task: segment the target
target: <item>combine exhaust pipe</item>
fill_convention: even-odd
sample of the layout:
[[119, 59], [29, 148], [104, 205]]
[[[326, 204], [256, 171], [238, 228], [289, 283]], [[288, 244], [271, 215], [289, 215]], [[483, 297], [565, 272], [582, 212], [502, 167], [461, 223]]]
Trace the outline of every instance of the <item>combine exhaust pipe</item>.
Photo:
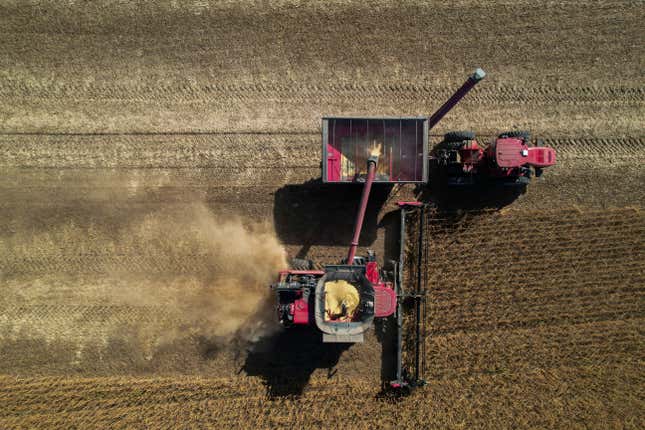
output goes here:
[[472, 75], [470, 75], [464, 84], [429, 118], [429, 129], [432, 129], [463, 97], [480, 81], [487, 75], [481, 68], [477, 68]]

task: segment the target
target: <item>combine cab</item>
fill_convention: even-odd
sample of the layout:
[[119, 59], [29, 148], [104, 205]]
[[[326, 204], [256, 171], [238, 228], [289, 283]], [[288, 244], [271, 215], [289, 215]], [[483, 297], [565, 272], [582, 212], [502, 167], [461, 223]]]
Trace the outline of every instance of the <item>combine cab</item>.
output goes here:
[[272, 286], [278, 294], [278, 313], [281, 324], [286, 327], [297, 325], [315, 325], [323, 334], [323, 342], [362, 342], [364, 330], [370, 327], [374, 318], [391, 316], [396, 306], [396, 296], [391, 282], [387, 282], [374, 259], [374, 254], [369, 254], [370, 261], [366, 261], [362, 258], [355, 258], [353, 265], [331, 265], [322, 270], [301, 271], [291, 270], [280, 272], [279, 281]]

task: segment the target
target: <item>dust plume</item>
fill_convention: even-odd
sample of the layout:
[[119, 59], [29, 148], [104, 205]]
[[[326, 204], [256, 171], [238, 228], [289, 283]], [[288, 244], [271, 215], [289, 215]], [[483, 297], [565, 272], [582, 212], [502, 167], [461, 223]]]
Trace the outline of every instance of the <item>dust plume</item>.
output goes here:
[[211, 252], [213, 263], [208, 281], [204, 283], [203, 287], [189, 296], [181, 299], [178, 303], [181, 311], [195, 323], [194, 329], [225, 339], [235, 336], [250, 341], [275, 330], [277, 326], [272, 297], [269, 287], [270, 283], [274, 281], [278, 271], [287, 267], [285, 250], [279, 242], [272, 228], [265, 224], [244, 225], [240, 219], [216, 219], [204, 205], [193, 205], [191, 212], [193, 224], [201, 234], [207, 249]]
[[286, 252], [276, 236], [273, 227], [267, 223], [249, 222], [238, 217], [215, 215], [204, 203], [192, 203], [183, 207], [181, 212], [153, 211], [124, 226], [116, 241], [116, 254], [122, 249], [151, 257], [144, 265], [150, 267], [161, 266], [158, 273], [148, 273], [143, 278], [141, 273], [117, 266], [110, 268], [123, 281], [122, 285], [102, 290], [107, 300], [113, 303], [156, 308], [167, 316], [155, 324], [140, 324], [130, 327], [134, 337], [149, 350], [186, 339], [208, 339], [208, 343], [224, 346], [232, 341], [253, 342], [279, 329], [270, 284], [275, 281], [278, 271], [287, 267]]
[[[55, 201], [28, 211], [19, 208], [10, 229], [0, 233], [0, 281], [5, 305], [0, 320], [0, 341], [37, 341], [49, 345], [66, 344], [65, 353], [75, 361], [96, 363], [91, 354], [104, 356], [118, 344], [119, 356], [142, 357], [151, 360], [170, 351], [182, 351], [204, 340], [217, 348], [225, 346], [232, 340], [241, 340], [244, 345], [278, 329], [274, 299], [268, 286], [274, 281], [278, 271], [287, 267], [285, 252], [270, 223], [253, 221], [229, 215], [216, 214], [203, 201], [203, 196], [198, 194], [183, 195], [179, 204], [172, 187], [151, 190], [142, 186], [130, 186], [129, 178], [100, 183], [101, 187], [89, 187], [91, 195], [78, 196], [74, 188], [57, 193]], [[45, 312], [35, 304], [48, 304]]]

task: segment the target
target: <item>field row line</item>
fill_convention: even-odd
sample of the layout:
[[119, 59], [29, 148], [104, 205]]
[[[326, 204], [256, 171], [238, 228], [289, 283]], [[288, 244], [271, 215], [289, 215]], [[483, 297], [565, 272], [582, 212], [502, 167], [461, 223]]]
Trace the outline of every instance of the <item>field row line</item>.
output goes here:
[[[225, 97], [228, 104], [233, 100], [259, 100], [282, 101], [292, 99], [322, 98], [337, 99], [364, 99], [368, 97], [395, 97], [400, 100], [425, 99], [429, 97], [441, 99], [447, 98], [452, 92], [452, 88], [424, 84], [406, 83], [339, 83], [320, 85], [303, 82], [239, 84], [217, 83], [202, 85], [181, 84], [177, 85], [129, 85], [113, 83], [107, 85], [94, 83], [54, 83], [35, 83], [9, 78], [0, 83], [0, 96], [9, 97], [21, 97], [91, 99], [100, 99], [109, 98], [123, 100], [191, 100], [204, 98], [208, 101]], [[468, 97], [473, 102], [486, 102], [490, 103], [509, 102], [606, 102], [611, 101], [639, 103], [645, 101], [645, 87], [637, 86], [573, 87], [551, 86], [499, 86], [491, 88], [482, 88]]]
[[528, 328], [534, 328], [540, 326], [557, 326], [586, 323], [612, 321], [618, 321], [634, 319], [642, 319], [645, 315], [641, 308], [626, 312], [622, 310], [615, 312], [599, 312], [582, 315], [568, 314], [553, 316], [535, 316], [521, 320], [504, 320], [490, 321], [490, 316], [481, 318], [473, 324], [468, 324], [462, 321], [462, 324], [456, 323], [451, 326], [446, 326], [428, 321], [431, 327], [437, 325], [441, 327], [440, 329], [430, 329], [428, 333], [432, 336], [451, 334], [458, 332], [464, 332], [468, 333], [477, 332], [481, 332], [504, 331], [513, 329]]
[[[494, 351], [495, 361], [505, 361], [512, 357], [525, 356], [528, 350], [533, 351], [533, 359], [541, 353], [547, 352], [552, 361], [556, 362], [567, 356], [574, 354], [594, 359], [601, 355], [603, 360], [612, 355], [623, 355], [627, 352], [632, 352], [638, 347], [640, 336], [634, 332], [630, 333], [617, 332], [613, 333], [604, 333], [599, 329], [592, 332], [552, 332], [541, 334], [537, 336], [533, 333], [519, 336], [507, 331], [501, 336], [496, 337], [477, 335], [452, 335], [435, 339], [431, 337], [426, 340], [427, 350], [431, 352], [427, 356], [433, 362], [433, 367], [437, 367], [437, 362], [445, 363], [471, 361], [476, 357], [488, 357], [491, 353], [491, 348], [505, 346]], [[471, 348], [464, 348], [467, 344]]]
[[[312, 169], [319, 169], [319, 161], [311, 157], [312, 151], [319, 150], [319, 142], [309, 148], [297, 148], [267, 147], [260, 142], [240, 148], [236, 148], [233, 156], [232, 149], [220, 148], [205, 148], [199, 149], [174, 147], [153, 152], [143, 144], [135, 145], [124, 152], [112, 147], [98, 148], [89, 147], [61, 149], [51, 145], [33, 145], [31, 151], [22, 144], [3, 145], [0, 138], [0, 166], [22, 169], [55, 169], [59, 170], [80, 169], [209, 169], [228, 170], [240, 175], [240, 169], [252, 169], [256, 171]], [[560, 154], [560, 163], [583, 164], [593, 167], [599, 164], [590, 159], [589, 151], [598, 150], [592, 154], [600, 158], [604, 155], [611, 155], [614, 165], [619, 161], [626, 165], [632, 165], [634, 157], [645, 142], [632, 139], [634, 144], [604, 148], [588, 148], [586, 154], [584, 148]], [[265, 151], [273, 152], [273, 156], [266, 159]], [[262, 154], [258, 153], [258, 147], [262, 147]], [[233, 163], [237, 168], [230, 168]], [[616, 152], [622, 153], [617, 157]]]
[[[642, 266], [634, 269], [635, 280], [628, 286], [624, 284], [620, 285], [616, 284], [615, 274], [607, 274], [603, 272], [594, 273], [588, 279], [582, 280], [568, 276], [549, 276], [542, 278], [530, 276], [531, 282], [525, 282], [518, 286], [520, 277], [516, 279], [509, 277], [504, 273], [497, 274], [495, 283], [492, 279], [478, 281], [479, 285], [475, 287], [470, 284], [465, 288], [454, 281], [450, 283], [441, 283], [441, 287], [436, 285], [432, 280], [428, 289], [429, 298], [434, 302], [446, 302], [452, 299], [463, 300], [473, 297], [481, 298], [491, 294], [495, 300], [503, 300], [506, 295], [512, 295], [516, 299], [522, 297], [544, 294], [546, 297], [548, 292], [562, 291], [561, 284], [567, 284], [567, 291], [576, 291], [568, 294], [579, 294], [580, 290], [590, 290], [589, 295], [619, 292], [641, 292], [645, 290], [640, 281], [645, 281], [645, 276], [641, 272]], [[629, 270], [625, 275], [630, 275]]]
[[[476, 300], [430, 301], [429, 315], [435, 315], [438, 321], [461, 321], [466, 316], [474, 320], [489, 318], [494, 321], [493, 315], [506, 315], [512, 309], [521, 318], [532, 315], [547, 315], [554, 316], [561, 313], [578, 315], [582, 315], [589, 310], [604, 310], [611, 309], [614, 313], [621, 309], [639, 311], [639, 304], [634, 302], [645, 298], [645, 294], [642, 289], [635, 294], [631, 292], [613, 293], [607, 297], [598, 298], [598, 294], [587, 294], [578, 296], [574, 293], [559, 295], [538, 295], [534, 297], [526, 295], [508, 300]], [[477, 296], [471, 296], [471, 300]]]
[[[606, 265], [593, 268], [601, 271], [610, 268], [621, 267], [628, 268], [631, 262], [636, 262], [643, 245], [639, 243], [623, 244], [583, 247], [578, 245], [555, 247], [550, 247], [547, 252], [538, 254], [530, 247], [525, 250], [500, 250], [493, 247], [489, 249], [498, 252], [493, 262], [479, 262], [473, 265], [472, 258], [462, 261], [466, 267], [451, 269], [444, 276], [450, 277], [455, 275], [472, 273], [475, 267], [482, 269], [488, 268], [496, 273], [506, 269], [512, 272], [525, 271], [527, 263], [539, 257], [540, 264], [530, 271], [526, 271], [527, 276], [535, 275], [539, 277], [539, 270], [547, 271], [548, 266], [553, 270], [576, 271], [580, 269], [591, 270], [590, 264], [602, 265], [611, 263], [610, 267]], [[485, 249], [474, 246], [465, 248], [451, 248], [450, 253], [443, 258], [434, 254], [432, 265], [425, 269], [430, 273], [434, 270], [438, 271], [462, 263], [450, 255], [454, 252], [458, 252], [463, 249], [469, 254], [484, 256], [488, 254]], [[635, 265], [634, 269], [643, 268], [643, 264]], [[624, 260], [628, 260], [628, 264], [623, 264]], [[582, 258], [587, 258], [581, 263]]]
[[[562, 283], [572, 287], [600, 282], [597, 278], [604, 273], [613, 273], [614, 277], [606, 281], [611, 285], [623, 284], [628, 282], [636, 285], [643, 280], [644, 264], [631, 264], [619, 265], [606, 261], [593, 261], [576, 266], [568, 267], [576, 260], [572, 260], [557, 267], [546, 265], [537, 267], [528, 272], [521, 268], [514, 270], [514, 265], [508, 264], [502, 267], [479, 265], [469, 270], [452, 271], [446, 268], [451, 264], [459, 264], [459, 262], [452, 262], [442, 266], [437, 266], [427, 269], [429, 286], [430, 291], [436, 292], [440, 289], [448, 290], [457, 289], [457, 294], [465, 294], [469, 291], [480, 293], [485, 292], [489, 288], [495, 291], [502, 291], [506, 284], [510, 290], [522, 289], [527, 286], [533, 287], [538, 283], [551, 284]], [[544, 276], [549, 270], [561, 272], [551, 276]], [[469, 285], [468, 289], [462, 292], [461, 288], [465, 285]], [[479, 273], [477, 280], [473, 279], [473, 273]], [[439, 273], [443, 271], [449, 271], [444, 275]], [[441, 285], [433, 289], [432, 285]]]
[[581, 229], [590, 228], [624, 227], [643, 228], [640, 224], [632, 224], [645, 219], [645, 215], [637, 207], [599, 210], [595, 209], [585, 209], [584, 212], [573, 208], [565, 208], [557, 210], [533, 210], [523, 211], [521, 219], [508, 217], [495, 212], [488, 212], [475, 210], [461, 212], [461, 218], [451, 219], [445, 213], [437, 214], [437, 217], [428, 217], [426, 227], [431, 234], [438, 236], [452, 237], [456, 234], [460, 235], [460, 239], [476, 236], [481, 238], [481, 234], [487, 230], [504, 231], [508, 234], [541, 231], [558, 231], [569, 234], [571, 226]]

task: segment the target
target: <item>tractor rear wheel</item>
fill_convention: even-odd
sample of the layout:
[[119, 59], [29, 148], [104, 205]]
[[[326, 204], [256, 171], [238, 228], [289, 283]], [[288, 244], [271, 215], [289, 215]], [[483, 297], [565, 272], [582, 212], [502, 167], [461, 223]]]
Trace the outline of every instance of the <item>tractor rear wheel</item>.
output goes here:
[[507, 132], [502, 133], [497, 137], [500, 138], [522, 138], [526, 144], [529, 141], [530, 137], [530, 132], [526, 131], [509, 131]]
[[524, 176], [519, 176], [517, 179], [516, 184], [520, 186], [525, 186], [529, 185], [530, 181], [530, 177]]
[[452, 131], [444, 134], [444, 142], [450, 143], [455, 142], [462, 142], [465, 140], [475, 140], [475, 133], [471, 131]]
[[312, 260], [296, 258], [292, 258], [290, 261], [291, 268], [294, 270], [312, 270], [313, 268], [313, 262]]

